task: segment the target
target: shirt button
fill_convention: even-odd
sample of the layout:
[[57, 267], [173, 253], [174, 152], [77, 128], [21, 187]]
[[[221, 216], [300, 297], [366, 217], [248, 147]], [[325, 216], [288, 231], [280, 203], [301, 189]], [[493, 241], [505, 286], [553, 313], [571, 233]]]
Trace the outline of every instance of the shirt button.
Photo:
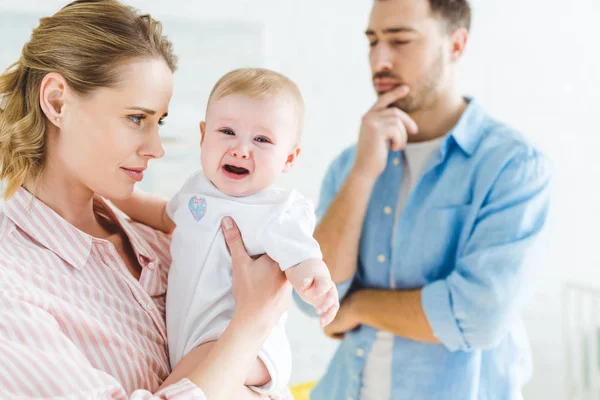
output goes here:
[[359, 348], [358, 350], [357, 348], [356, 355], [359, 357], [363, 357], [364, 355], [364, 350]]
[[154, 306], [153, 303], [149, 303], [146, 305], [146, 309], [149, 310], [153, 310]]
[[149, 270], [154, 270], [155, 266], [155, 264], [153, 263], [149, 263], [147, 267], [148, 267]]
[[396, 158], [394, 158], [393, 162], [395, 166], [398, 166], [400, 164], [400, 160], [397, 156]]
[[386, 261], [386, 257], [382, 254], [380, 255], [379, 255], [377, 259], [380, 263], [384, 263]]
[[386, 206], [385, 208], [384, 206], [384, 212], [386, 215], [390, 215], [392, 212], [392, 208], [390, 206]]

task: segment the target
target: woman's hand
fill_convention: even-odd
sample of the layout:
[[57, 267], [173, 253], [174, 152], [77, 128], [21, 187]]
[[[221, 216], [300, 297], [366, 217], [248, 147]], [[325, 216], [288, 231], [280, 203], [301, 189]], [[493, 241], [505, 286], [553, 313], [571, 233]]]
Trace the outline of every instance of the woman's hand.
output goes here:
[[291, 292], [292, 288], [278, 264], [265, 254], [254, 261], [249, 255], [244, 246], [239, 229], [231, 218], [225, 217], [222, 222], [223, 233], [232, 257], [233, 271], [233, 293], [236, 303], [236, 309], [234, 318], [250, 319], [254, 324], [262, 324], [269, 332], [285, 311], [289, 309], [291, 302]]

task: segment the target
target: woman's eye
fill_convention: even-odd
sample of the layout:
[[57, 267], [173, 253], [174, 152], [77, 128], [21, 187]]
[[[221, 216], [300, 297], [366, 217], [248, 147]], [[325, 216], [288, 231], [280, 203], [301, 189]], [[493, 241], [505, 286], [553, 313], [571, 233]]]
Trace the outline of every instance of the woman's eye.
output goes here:
[[231, 129], [225, 128], [220, 130], [221, 132], [227, 135], [235, 135], [235, 134]]
[[137, 125], [140, 125], [142, 120], [145, 119], [145, 116], [141, 115], [131, 115], [127, 117], [131, 120], [131, 121]]
[[256, 141], [260, 143], [271, 143], [271, 142], [268, 138], [264, 137], [259, 137], [255, 138]]
[[165, 125], [166, 122], [165, 119], [161, 119], [158, 121], [158, 125], [161, 126]]

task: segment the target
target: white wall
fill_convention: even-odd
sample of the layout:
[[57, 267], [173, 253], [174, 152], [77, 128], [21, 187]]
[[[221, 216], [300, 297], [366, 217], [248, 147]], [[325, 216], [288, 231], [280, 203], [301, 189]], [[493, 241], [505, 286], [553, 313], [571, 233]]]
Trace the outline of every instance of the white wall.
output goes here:
[[[548, 249], [547, 261], [538, 278], [536, 295], [525, 313], [534, 352], [535, 371], [533, 380], [526, 388], [525, 399], [561, 399], [566, 397], [561, 298], [564, 282], [572, 281], [600, 287], [600, 252], [596, 251], [600, 214], [596, 181], [600, 171], [597, 153], [600, 141], [597, 119], [600, 102], [600, 23], [600, 2], [596, 0], [576, 0], [569, 2], [557, 0], [478, 0], [474, 2], [475, 11], [473, 33], [460, 75], [465, 94], [475, 95], [494, 115], [521, 130], [549, 154], [555, 165], [555, 194], [553, 204], [552, 244]], [[132, 4], [159, 17], [173, 16], [200, 20], [259, 21], [265, 24], [267, 35], [265, 66], [284, 72], [298, 83], [308, 105], [303, 155], [297, 169], [286, 178], [285, 186], [295, 186], [307, 195], [317, 199], [320, 180], [327, 165], [334, 156], [356, 138], [361, 115], [374, 101], [366, 55], [368, 46], [363, 36], [371, 1], [259, 0], [184, 1], [132, 0]], [[315, 322], [293, 311], [290, 318], [289, 333], [295, 353], [294, 383], [319, 377], [336, 344], [323, 337]], [[27, 10], [41, 15], [54, 11], [65, 2], [56, 0], [0, 0], [0, 10]]]

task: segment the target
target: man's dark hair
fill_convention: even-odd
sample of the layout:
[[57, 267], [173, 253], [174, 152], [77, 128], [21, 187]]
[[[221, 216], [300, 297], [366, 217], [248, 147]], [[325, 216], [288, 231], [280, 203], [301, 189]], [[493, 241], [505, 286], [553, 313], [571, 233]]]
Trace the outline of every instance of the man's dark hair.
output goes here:
[[451, 31], [460, 28], [465, 28], [470, 31], [471, 23], [471, 8], [468, 0], [428, 0], [433, 13], [437, 14], [447, 21], [448, 27]]

